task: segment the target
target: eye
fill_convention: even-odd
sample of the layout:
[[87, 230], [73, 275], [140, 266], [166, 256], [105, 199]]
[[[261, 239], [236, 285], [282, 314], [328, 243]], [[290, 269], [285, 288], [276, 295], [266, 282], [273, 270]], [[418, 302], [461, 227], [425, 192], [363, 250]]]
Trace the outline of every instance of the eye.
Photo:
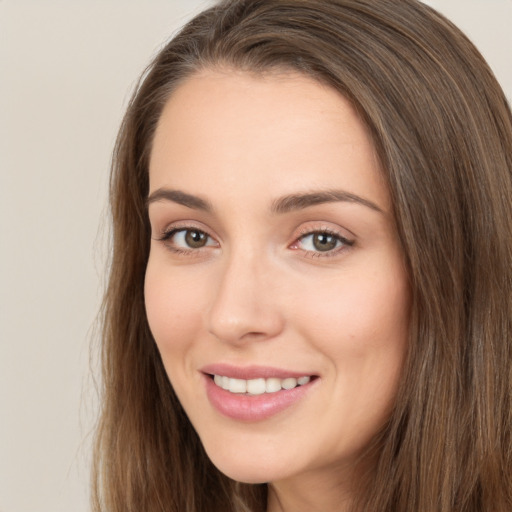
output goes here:
[[330, 253], [336, 254], [338, 251], [348, 246], [352, 246], [354, 242], [349, 240], [338, 234], [327, 231], [315, 231], [301, 236], [292, 246], [293, 249], [300, 249], [307, 252], [320, 254], [321, 253], [327, 253], [324, 255], [332, 255]]
[[218, 245], [216, 241], [203, 231], [195, 228], [176, 228], [165, 233], [159, 240], [165, 242], [165, 245], [171, 249], [179, 252], [180, 251], [196, 250], [205, 247]]

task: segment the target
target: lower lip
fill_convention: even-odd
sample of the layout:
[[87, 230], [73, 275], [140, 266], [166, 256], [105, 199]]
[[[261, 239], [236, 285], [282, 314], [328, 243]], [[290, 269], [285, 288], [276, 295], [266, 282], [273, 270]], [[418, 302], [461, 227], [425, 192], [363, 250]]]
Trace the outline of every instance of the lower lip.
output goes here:
[[272, 393], [264, 393], [260, 395], [251, 395], [231, 393], [216, 385], [210, 376], [205, 375], [207, 396], [210, 402], [217, 411], [230, 418], [241, 421], [253, 422], [265, 420], [279, 413], [295, 404], [304, 398], [314, 384], [319, 379], [315, 379], [307, 384], [299, 386], [289, 390], [283, 390]]

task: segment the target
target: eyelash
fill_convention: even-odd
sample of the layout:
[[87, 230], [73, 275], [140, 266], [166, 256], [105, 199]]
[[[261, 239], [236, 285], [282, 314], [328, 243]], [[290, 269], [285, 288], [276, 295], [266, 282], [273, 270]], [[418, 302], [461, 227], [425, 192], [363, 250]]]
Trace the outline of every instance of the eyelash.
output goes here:
[[208, 247], [208, 245], [198, 248], [191, 248], [193, 247], [186, 248], [177, 246], [172, 243], [172, 238], [179, 233], [195, 232], [205, 236], [212, 241], [213, 239], [206, 231], [190, 226], [192, 227], [178, 227], [170, 229], [162, 234], [157, 240], [165, 245], [167, 249], [178, 255], [192, 255], [193, 252], [195, 255], [201, 253], [203, 248]]
[[[347, 238], [332, 230], [326, 228], [314, 230], [304, 230], [289, 247], [295, 250], [302, 250], [307, 257], [317, 258], [332, 257], [354, 245], [354, 241]], [[193, 227], [176, 227], [164, 232], [157, 240], [165, 245], [172, 252], [179, 255], [199, 255], [205, 248], [213, 246], [211, 244], [196, 248], [191, 247], [187, 248], [177, 246], [172, 244], [173, 237], [179, 233], [195, 232], [205, 236], [210, 240], [214, 240], [206, 231]], [[308, 237], [316, 236], [314, 235], [325, 235], [335, 239], [337, 247], [326, 251], [305, 250], [295, 246]]]
[[[297, 250], [303, 250], [308, 257], [317, 258], [333, 257], [337, 255], [341, 252], [354, 245], [354, 240], [350, 240], [333, 230], [326, 228], [320, 229], [305, 229], [296, 240], [289, 246]], [[293, 247], [308, 237], [313, 237], [316, 235], [325, 235], [335, 239], [337, 247], [326, 251], [312, 250], [306, 250]]]

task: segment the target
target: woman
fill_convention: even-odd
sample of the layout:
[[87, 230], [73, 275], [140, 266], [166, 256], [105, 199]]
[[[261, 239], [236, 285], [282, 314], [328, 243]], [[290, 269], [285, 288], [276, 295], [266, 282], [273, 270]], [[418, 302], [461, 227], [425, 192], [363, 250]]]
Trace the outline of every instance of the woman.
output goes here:
[[126, 114], [117, 143], [112, 175], [113, 257], [104, 310], [103, 382], [104, 399], [95, 452], [94, 505], [97, 511], [331, 511], [504, 512], [512, 509], [512, 384], [511, 380], [512, 280], [512, 117], [504, 96], [486, 63], [468, 40], [442, 16], [415, 0], [227, 0], [197, 16], [160, 52], [143, 77]]

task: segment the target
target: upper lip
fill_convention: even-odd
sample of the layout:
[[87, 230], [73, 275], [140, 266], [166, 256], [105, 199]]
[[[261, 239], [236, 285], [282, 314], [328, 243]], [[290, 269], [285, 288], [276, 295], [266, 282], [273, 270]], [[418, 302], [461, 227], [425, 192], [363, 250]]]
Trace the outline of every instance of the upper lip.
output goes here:
[[227, 377], [247, 380], [259, 378], [278, 378], [282, 379], [289, 378], [298, 378], [304, 376], [314, 376], [310, 371], [302, 372], [267, 366], [252, 365], [248, 366], [235, 366], [230, 364], [220, 363], [206, 365], [199, 370], [204, 374], [225, 376]]

